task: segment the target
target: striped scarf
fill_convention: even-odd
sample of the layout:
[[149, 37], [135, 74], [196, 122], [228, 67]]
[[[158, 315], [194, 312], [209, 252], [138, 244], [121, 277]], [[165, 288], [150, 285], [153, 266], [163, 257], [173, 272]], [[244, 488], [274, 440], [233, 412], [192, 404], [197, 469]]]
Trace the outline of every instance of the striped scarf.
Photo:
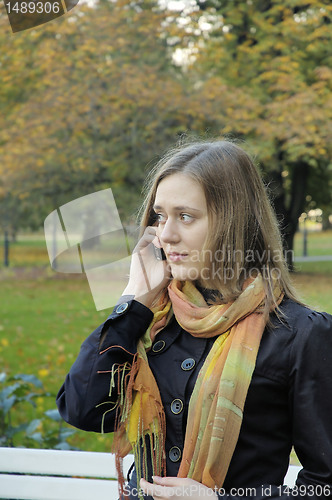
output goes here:
[[[158, 387], [148, 363], [147, 354], [157, 334], [168, 322], [173, 313], [181, 327], [195, 337], [208, 338], [217, 337], [199, 373], [190, 399], [183, 453], [178, 476], [191, 478], [211, 488], [222, 487], [238, 438], [242, 422], [244, 406], [266, 320], [262, 313], [265, 297], [263, 282], [260, 273], [255, 279], [247, 280], [239, 297], [232, 303], [208, 306], [203, 296], [192, 283], [173, 280], [153, 311], [154, 317], [148, 329], [140, 340], [132, 365], [116, 366], [112, 371], [112, 382], [117, 372], [118, 387], [117, 416], [112, 451], [116, 453], [119, 476], [120, 493], [123, 493], [124, 478], [122, 471], [122, 458], [131, 451], [134, 451], [138, 482], [142, 476], [147, 478], [148, 464], [152, 464], [152, 475], [166, 476], [165, 459], [165, 415]], [[276, 283], [274, 290], [276, 301], [280, 302], [283, 294]]]

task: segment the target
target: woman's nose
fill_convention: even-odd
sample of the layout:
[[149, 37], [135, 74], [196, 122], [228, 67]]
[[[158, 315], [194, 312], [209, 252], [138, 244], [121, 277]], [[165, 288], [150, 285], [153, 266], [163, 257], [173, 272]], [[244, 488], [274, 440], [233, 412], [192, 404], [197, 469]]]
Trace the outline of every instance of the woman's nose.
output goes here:
[[161, 232], [159, 233], [159, 237], [162, 243], [176, 243], [180, 241], [180, 236], [176, 228], [176, 223], [168, 219], [165, 224], [161, 227], [160, 226]]

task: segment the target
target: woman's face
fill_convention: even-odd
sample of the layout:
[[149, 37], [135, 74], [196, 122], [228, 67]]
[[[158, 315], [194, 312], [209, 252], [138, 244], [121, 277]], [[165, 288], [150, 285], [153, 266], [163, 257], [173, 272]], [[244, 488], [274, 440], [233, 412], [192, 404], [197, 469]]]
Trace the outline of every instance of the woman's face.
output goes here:
[[158, 224], [157, 234], [171, 269], [173, 278], [183, 281], [188, 280], [192, 281], [200, 279], [203, 265], [202, 251], [208, 232], [208, 217], [207, 206], [204, 192], [199, 183], [183, 173], [177, 173], [164, 178], [160, 183], [157, 189], [154, 206], [154, 210], [157, 215]]

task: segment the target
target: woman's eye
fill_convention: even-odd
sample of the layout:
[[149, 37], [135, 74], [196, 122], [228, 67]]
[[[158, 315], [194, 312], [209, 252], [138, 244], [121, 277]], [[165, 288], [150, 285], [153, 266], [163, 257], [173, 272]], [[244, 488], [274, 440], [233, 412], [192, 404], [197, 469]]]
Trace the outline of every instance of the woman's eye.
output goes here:
[[188, 214], [180, 214], [180, 219], [184, 222], [191, 222], [193, 218]]
[[156, 220], [158, 223], [162, 223], [165, 222], [165, 217], [162, 215], [164, 214], [156, 213]]
[[[161, 213], [155, 213], [155, 219], [158, 224], [162, 224], [166, 223], [167, 220], [167, 216]], [[193, 218], [191, 215], [183, 213], [182, 213], [180, 214], [179, 215], [179, 219], [181, 222], [188, 223], [192, 222]]]

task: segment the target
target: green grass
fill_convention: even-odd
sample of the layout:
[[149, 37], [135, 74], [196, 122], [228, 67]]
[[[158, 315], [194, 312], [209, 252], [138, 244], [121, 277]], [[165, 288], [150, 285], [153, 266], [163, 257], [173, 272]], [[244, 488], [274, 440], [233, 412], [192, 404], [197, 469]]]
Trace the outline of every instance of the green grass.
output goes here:
[[[328, 255], [332, 255], [332, 231], [318, 232], [308, 232], [307, 241], [307, 255], [309, 256]], [[294, 245], [294, 252], [295, 256], [299, 256], [303, 255], [303, 233], [298, 232], [295, 236]]]
[[[47, 251], [45, 241], [41, 239], [35, 240], [21, 239], [14, 243], [10, 243], [9, 252], [9, 258], [10, 268], [16, 267], [37, 266], [49, 266], [49, 260]], [[1, 263], [2, 265], [3, 259], [1, 254]], [[1, 250], [3, 243], [1, 240]]]
[[314, 309], [332, 314], [332, 278], [331, 274], [309, 273], [295, 273], [293, 276], [293, 280], [302, 301]]
[[[10, 375], [21, 373], [34, 374], [41, 379], [46, 390], [54, 395], [53, 399], [46, 400], [38, 399], [37, 418], [45, 410], [55, 406], [55, 396], [78, 353], [81, 343], [96, 327], [106, 319], [112, 309], [96, 310], [86, 276], [57, 273], [51, 269], [43, 234], [31, 235], [18, 235], [17, 242], [10, 244], [10, 268], [0, 268], [0, 302], [1, 306], [0, 327], [0, 369]], [[74, 437], [69, 439], [73, 445], [85, 450], [108, 451], [110, 444], [109, 437], [79, 431]], [[35, 417], [33, 410], [28, 407], [25, 414], [17, 417], [19, 422]], [[110, 302], [115, 304], [119, 293]]]
[[[319, 262], [297, 262], [295, 265], [295, 269], [298, 274], [303, 275], [303, 279], [300, 279], [300, 288], [306, 289], [309, 276], [320, 275], [319, 282], [316, 281], [311, 292], [315, 302], [318, 295], [319, 298], [321, 288], [324, 293], [332, 288], [332, 261], [321, 261]], [[332, 231], [327, 231], [323, 232], [308, 232], [307, 249], [307, 253], [308, 257], [328, 255], [332, 256]], [[294, 242], [294, 256], [303, 256], [303, 233], [297, 233]], [[322, 297], [322, 301], [323, 307], [326, 307], [328, 297]], [[327, 277], [331, 283], [329, 286]]]
[[[11, 278], [0, 282], [1, 321], [0, 328], [0, 362], [2, 369], [10, 375], [21, 373], [32, 373], [42, 380], [46, 391], [51, 392], [55, 396], [77, 355], [81, 343], [109, 314], [108, 310], [97, 312], [92, 301], [89, 286], [84, 278], [64, 279], [45, 278], [17, 280]], [[107, 449], [107, 436], [92, 436], [80, 431], [70, 442], [82, 449], [99, 450]], [[44, 402], [40, 399], [38, 413], [55, 406], [55, 401], [48, 401], [47, 406], [43, 407]], [[33, 413], [30, 409], [30, 418]]]
[[[110, 310], [96, 311], [85, 275], [65, 275], [53, 272], [50, 268], [46, 248], [42, 237], [27, 236], [19, 238], [11, 248], [11, 267], [7, 269], [0, 269], [0, 302], [1, 306], [0, 329], [0, 368], [9, 374], [28, 373], [37, 375], [43, 382], [46, 390], [56, 394], [77, 355], [82, 342], [108, 315]], [[332, 262], [301, 263], [302, 271], [292, 275], [304, 301], [319, 310], [325, 310], [332, 314]], [[70, 440], [73, 444], [84, 450], [109, 451], [110, 442], [108, 436], [79, 432]], [[332, 232], [309, 234], [309, 255], [332, 254]], [[296, 253], [300, 255], [301, 235], [296, 235]], [[21, 415], [21, 419], [31, 419], [31, 409], [27, 414]], [[40, 399], [38, 412], [49, 408], [43, 407], [44, 402]]]

